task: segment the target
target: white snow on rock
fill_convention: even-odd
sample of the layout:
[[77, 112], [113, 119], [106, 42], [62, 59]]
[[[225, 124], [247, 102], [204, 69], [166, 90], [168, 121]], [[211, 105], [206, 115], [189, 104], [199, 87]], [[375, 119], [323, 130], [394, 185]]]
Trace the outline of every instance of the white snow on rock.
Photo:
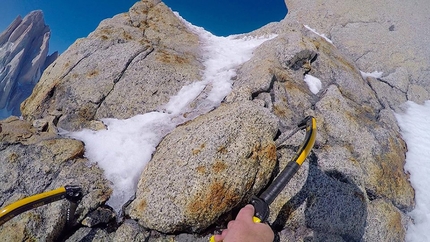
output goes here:
[[323, 38], [328, 42], [332, 44], [333, 44], [332, 40], [331, 40], [326, 36], [323, 34], [318, 33], [315, 29], [312, 28], [307, 25], [305, 25], [303, 26], [312, 32], [318, 35]]
[[307, 84], [309, 88], [309, 89], [313, 94], [317, 94], [321, 89], [322, 88], [322, 84], [321, 80], [309, 74], [306, 74], [304, 78], [304, 80]]

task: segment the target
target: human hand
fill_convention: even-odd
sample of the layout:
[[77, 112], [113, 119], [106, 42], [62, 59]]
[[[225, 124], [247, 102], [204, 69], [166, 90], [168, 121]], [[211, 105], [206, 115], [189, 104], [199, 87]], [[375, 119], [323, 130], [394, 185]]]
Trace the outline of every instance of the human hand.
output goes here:
[[253, 222], [253, 217], [255, 212], [253, 206], [248, 204], [240, 210], [235, 220], [230, 221], [227, 226], [227, 229], [223, 230], [222, 234], [213, 236], [216, 242], [260, 242], [273, 242], [274, 238], [274, 234], [270, 226], [264, 223], [257, 223]]

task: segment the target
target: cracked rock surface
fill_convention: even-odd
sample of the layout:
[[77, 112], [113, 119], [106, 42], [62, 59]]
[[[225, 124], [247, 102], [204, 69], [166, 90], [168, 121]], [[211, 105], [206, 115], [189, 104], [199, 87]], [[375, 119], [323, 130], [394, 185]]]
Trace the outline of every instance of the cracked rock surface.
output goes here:
[[[260, 47], [253, 58], [241, 67], [232, 93], [226, 98], [226, 102], [236, 102], [251, 98], [255, 102], [266, 107], [279, 118], [281, 133], [288, 133], [302, 117], [309, 114], [315, 116], [318, 121], [317, 147], [303, 170], [302, 168], [271, 206], [272, 213], [270, 219], [275, 229], [279, 231], [280, 241], [293, 241], [310, 239], [317, 241], [358, 241], [364, 238], [368, 241], [372, 241], [382, 233], [392, 241], [403, 240], [407, 218], [405, 213], [413, 208], [413, 190], [403, 169], [406, 147], [400, 135], [391, 107], [404, 100], [404, 95], [381, 95], [381, 92], [395, 92], [400, 90], [374, 78], [363, 79], [356, 64], [333, 45], [295, 21], [287, 17], [282, 24], [282, 28], [275, 28], [279, 36], [269, 44]], [[320, 78], [323, 88], [315, 95], [310, 91], [303, 79], [305, 73]], [[295, 147], [288, 146], [278, 150], [279, 168], [283, 168], [292, 156]], [[385, 220], [377, 225], [368, 221], [380, 216], [386, 216]], [[289, 142], [300, 143], [300, 137], [293, 136]], [[308, 59], [311, 67], [305, 66], [302, 59]], [[375, 82], [386, 87], [375, 88]], [[263, 28], [255, 32], [256, 34], [267, 31]], [[302, 66], [293, 64], [302, 62]]]

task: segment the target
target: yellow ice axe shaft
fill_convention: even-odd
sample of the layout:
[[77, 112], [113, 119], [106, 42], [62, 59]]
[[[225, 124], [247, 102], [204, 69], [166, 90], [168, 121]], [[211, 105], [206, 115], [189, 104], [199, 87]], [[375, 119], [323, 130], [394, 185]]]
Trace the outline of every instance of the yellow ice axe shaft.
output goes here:
[[0, 226], [14, 217], [28, 210], [42, 206], [59, 200], [65, 198], [70, 201], [79, 200], [82, 194], [81, 192], [81, 188], [77, 186], [68, 185], [68, 186], [61, 187], [54, 190], [49, 191], [34, 195], [17, 201], [5, 207], [0, 209]]
[[[284, 169], [265, 191], [261, 194], [259, 198], [264, 201], [269, 206], [284, 188], [299, 169], [310, 153], [314, 145], [317, 133], [316, 126], [316, 120], [313, 116], [308, 116], [299, 124], [299, 128], [306, 129], [306, 133], [305, 138], [301, 145], [296, 153]], [[259, 217], [263, 220], [266, 219]], [[258, 210], [256, 207], [256, 213]]]

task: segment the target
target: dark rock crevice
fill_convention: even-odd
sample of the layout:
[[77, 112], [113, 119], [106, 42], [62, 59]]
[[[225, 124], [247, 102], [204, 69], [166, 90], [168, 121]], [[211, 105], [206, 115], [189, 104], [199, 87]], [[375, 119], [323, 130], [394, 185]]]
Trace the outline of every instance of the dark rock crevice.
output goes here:
[[109, 94], [113, 92], [115, 88], [115, 86], [122, 78], [130, 65], [138, 56], [143, 55], [138, 59], [144, 59], [154, 51], [154, 49], [151, 45], [146, 48], [142, 49], [138, 51], [132, 56], [129, 58], [121, 71], [118, 75], [113, 81], [113, 84], [110, 90], [107, 91], [101, 98], [101, 99], [96, 102], [92, 102], [90, 99], [90, 103], [92, 103], [96, 105], [94, 114], [93, 119], [96, 114], [98, 109], [103, 103], [105, 99], [109, 96]]
[[257, 99], [259, 95], [263, 93], [267, 93], [270, 94], [270, 100], [273, 104], [275, 98], [273, 93], [274, 83], [278, 81], [275, 75], [273, 75], [271, 79], [267, 89], [263, 89], [255, 91], [251, 94], [251, 100]]

